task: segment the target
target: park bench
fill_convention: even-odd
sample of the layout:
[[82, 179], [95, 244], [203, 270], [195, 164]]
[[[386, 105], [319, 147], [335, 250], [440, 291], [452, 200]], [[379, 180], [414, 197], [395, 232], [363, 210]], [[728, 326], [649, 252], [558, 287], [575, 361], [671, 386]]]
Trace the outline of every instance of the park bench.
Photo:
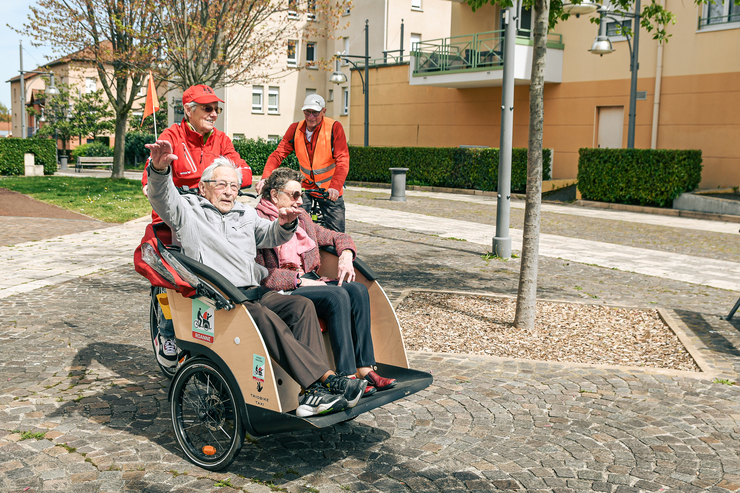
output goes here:
[[82, 171], [83, 167], [88, 166], [92, 167], [99, 166], [113, 166], [113, 157], [78, 157], [76, 162], [75, 169], [78, 173]]

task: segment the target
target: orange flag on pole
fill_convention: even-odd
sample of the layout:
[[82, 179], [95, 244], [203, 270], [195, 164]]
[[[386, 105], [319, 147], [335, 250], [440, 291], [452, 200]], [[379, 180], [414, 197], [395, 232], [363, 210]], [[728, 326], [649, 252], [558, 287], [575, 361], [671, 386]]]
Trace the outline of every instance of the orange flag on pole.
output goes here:
[[[154, 82], [153, 76], [151, 70], [149, 72], [148, 86], [145, 107], [142, 119], [142, 125], [146, 117], [153, 114], [160, 109], [158, 98]], [[154, 119], [155, 131], [155, 135], [157, 134], [156, 127], [156, 116]]]

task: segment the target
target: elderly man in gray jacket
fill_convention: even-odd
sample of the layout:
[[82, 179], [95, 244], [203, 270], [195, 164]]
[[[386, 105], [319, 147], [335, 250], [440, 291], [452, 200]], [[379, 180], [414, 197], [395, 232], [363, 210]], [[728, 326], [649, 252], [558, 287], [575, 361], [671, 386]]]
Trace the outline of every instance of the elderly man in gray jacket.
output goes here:
[[[216, 270], [238, 287], [258, 286], [268, 271], [254, 261], [258, 248], [274, 248], [288, 241], [296, 231], [299, 209], [280, 208], [278, 220], [270, 221], [259, 217], [254, 210], [236, 201], [241, 184], [241, 176], [228, 158], [220, 157], [202, 173], [198, 195], [180, 195], [171, 179], [170, 163], [177, 159], [168, 141], [159, 140], [146, 146], [151, 152], [151, 164], [148, 168], [148, 196], [153, 209], [174, 232], [182, 247], [184, 254]], [[363, 393], [366, 383], [363, 379], [351, 379], [337, 375], [328, 368], [327, 359], [314, 306], [310, 301], [300, 296], [286, 295], [270, 291], [257, 301], [244, 303], [261, 333], [271, 357], [295, 379], [305, 390], [299, 401], [298, 416], [307, 416], [332, 412], [356, 405]]]

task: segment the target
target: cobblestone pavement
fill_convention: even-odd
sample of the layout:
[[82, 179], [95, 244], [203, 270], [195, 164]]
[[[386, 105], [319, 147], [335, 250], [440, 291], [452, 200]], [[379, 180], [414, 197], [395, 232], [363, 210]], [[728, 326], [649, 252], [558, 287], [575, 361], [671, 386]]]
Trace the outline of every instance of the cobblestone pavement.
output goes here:
[[[661, 491], [740, 491], [740, 387], [712, 382], [716, 376], [734, 382], [740, 372], [740, 323], [722, 320], [739, 293], [704, 286], [542, 257], [539, 269], [540, 298], [666, 308], [718, 373], [693, 375], [683, 372], [613, 368], [446, 354], [411, 353], [412, 367], [432, 371], [436, 382], [424, 391], [327, 430], [274, 435], [248, 440], [236, 462], [222, 473], [209, 473], [188, 463], [174, 442], [167, 403], [167, 382], [156, 367], [148, 339], [148, 285], [127, 263], [0, 299], [0, 491], [20, 492], [57, 491], [271, 491], [271, 487], [322, 493], [348, 491], [595, 491], [618, 492]], [[410, 231], [377, 227], [350, 221], [348, 226], [364, 259], [375, 269], [391, 298], [396, 300], [409, 288], [516, 294], [518, 260], [500, 261], [482, 259], [480, 246]]]

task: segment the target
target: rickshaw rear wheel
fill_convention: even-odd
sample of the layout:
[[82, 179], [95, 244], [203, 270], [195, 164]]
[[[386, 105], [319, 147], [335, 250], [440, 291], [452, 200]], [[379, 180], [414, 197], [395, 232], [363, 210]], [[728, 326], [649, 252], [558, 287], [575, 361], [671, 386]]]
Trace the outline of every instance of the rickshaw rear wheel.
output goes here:
[[158, 313], [159, 303], [156, 296], [167, 291], [163, 288], [152, 286], [151, 289], [150, 317], [150, 333], [155, 359], [162, 372], [168, 379], [172, 379], [177, 371], [177, 366], [169, 367], [161, 364], [157, 358], [157, 347], [155, 344], [155, 339], [159, 334], [159, 329], [158, 325], [159, 321]]
[[172, 420], [177, 440], [181, 448], [192, 462], [202, 468], [214, 471], [222, 469], [231, 464], [242, 448], [245, 433], [235, 394], [221, 370], [209, 361], [201, 359], [187, 361], [174, 377], [170, 404]]

